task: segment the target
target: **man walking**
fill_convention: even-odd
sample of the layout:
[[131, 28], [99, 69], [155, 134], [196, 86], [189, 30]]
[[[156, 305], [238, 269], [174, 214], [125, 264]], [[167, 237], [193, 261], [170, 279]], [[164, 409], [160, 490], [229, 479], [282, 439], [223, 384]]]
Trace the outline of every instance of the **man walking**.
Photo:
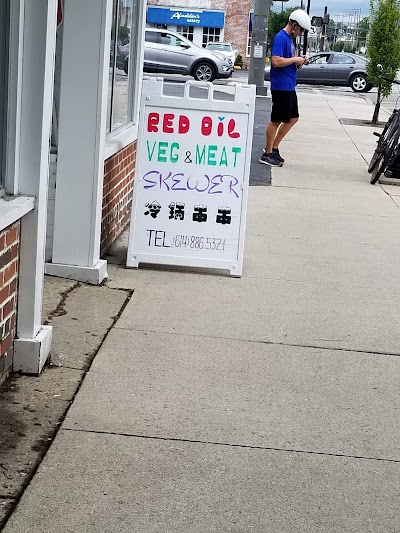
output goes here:
[[298, 37], [306, 30], [311, 31], [311, 21], [309, 15], [304, 11], [299, 9], [292, 12], [287, 25], [274, 38], [271, 51], [271, 69], [270, 76], [272, 104], [271, 120], [267, 128], [267, 141], [266, 148], [260, 159], [260, 163], [276, 167], [282, 166], [284, 161], [279, 152], [279, 144], [299, 119], [299, 115], [296, 90], [297, 69], [304, 65], [308, 60], [307, 56], [297, 56], [294, 43], [294, 39]]

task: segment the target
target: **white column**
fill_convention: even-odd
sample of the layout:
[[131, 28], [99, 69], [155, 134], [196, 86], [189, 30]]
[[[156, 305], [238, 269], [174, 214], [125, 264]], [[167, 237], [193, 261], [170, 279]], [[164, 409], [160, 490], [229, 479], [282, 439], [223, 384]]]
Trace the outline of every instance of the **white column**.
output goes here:
[[203, 27], [195, 27], [194, 29], [193, 38], [193, 42], [199, 46], [200, 47], [202, 47], [203, 43], [202, 44], [203, 34]]
[[[39, 373], [48, 357], [50, 351], [52, 328], [41, 324], [42, 301], [44, 276], [44, 257], [47, 202], [47, 190], [49, 167], [49, 144], [51, 125], [56, 35], [56, 22], [57, 0], [12, 0], [13, 7], [18, 5], [18, 9], [13, 10], [12, 30], [22, 32], [22, 39], [12, 42], [10, 51], [11, 61], [17, 57], [22, 61], [18, 100], [19, 132], [16, 148], [18, 161], [18, 194], [35, 197], [35, 209], [22, 218], [21, 233], [17, 334], [17, 338], [14, 343], [14, 370], [29, 373]], [[23, 49], [12, 49], [14, 45]]]
[[46, 264], [46, 273], [78, 280], [98, 285], [107, 276], [106, 261], [100, 261], [100, 241], [102, 210], [102, 193], [104, 174], [104, 146], [105, 142], [112, 12], [112, 0], [69, 0], [65, 3], [63, 23], [63, 43], [59, 119], [58, 157], [53, 248], [52, 262]]

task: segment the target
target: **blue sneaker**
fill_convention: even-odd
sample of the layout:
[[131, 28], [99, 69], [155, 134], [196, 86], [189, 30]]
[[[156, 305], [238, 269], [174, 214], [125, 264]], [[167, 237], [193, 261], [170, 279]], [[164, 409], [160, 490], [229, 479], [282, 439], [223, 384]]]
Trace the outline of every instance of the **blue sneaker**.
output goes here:
[[280, 153], [278, 148], [273, 148], [272, 152], [276, 159], [282, 163], [282, 165], [285, 161], [285, 159], [281, 157]]
[[277, 159], [273, 153], [268, 154], [264, 152], [259, 160], [260, 163], [268, 165], [272, 167], [282, 167], [283, 163]]

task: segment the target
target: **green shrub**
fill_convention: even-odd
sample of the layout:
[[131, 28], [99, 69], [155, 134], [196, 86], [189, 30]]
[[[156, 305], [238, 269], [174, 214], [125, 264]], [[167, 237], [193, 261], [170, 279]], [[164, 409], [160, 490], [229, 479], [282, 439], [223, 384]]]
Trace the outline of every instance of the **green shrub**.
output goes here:
[[236, 58], [235, 65], [238, 66], [242, 67], [243, 65], [243, 59], [241, 55], [239, 53]]
[[344, 42], [342, 41], [337, 41], [334, 46], [333, 49], [335, 52], [342, 52], [344, 48]]

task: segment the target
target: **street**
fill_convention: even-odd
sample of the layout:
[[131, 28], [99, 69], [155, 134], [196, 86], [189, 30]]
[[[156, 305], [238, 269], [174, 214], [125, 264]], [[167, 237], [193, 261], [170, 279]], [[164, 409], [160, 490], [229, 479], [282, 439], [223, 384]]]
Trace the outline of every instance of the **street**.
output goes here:
[[[320, 91], [324, 94], [332, 96], [332, 95], [350, 97], [367, 100], [369, 102], [375, 105], [377, 96], [377, 88], [374, 87], [372, 90], [366, 93], [355, 93], [348, 87], [334, 87], [314, 85], [298, 85], [298, 92], [305, 92]], [[391, 95], [383, 100], [382, 107], [391, 113], [393, 107], [397, 107], [399, 105], [400, 93], [400, 86], [393, 86], [393, 91]]]
[[[297, 91], [304, 93], [321, 93], [327, 96], [332, 96], [361, 99], [366, 101], [375, 105], [377, 96], [377, 88], [375, 87], [370, 91], [366, 93], [356, 93], [352, 91], [350, 87], [339, 87], [320, 85], [297, 85]], [[213, 81], [215, 85], [229, 86], [233, 83], [248, 83], [248, 71], [242, 70], [235, 70], [231, 79], [221, 79]], [[400, 100], [400, 86], [394, 85], [392, 89], [392, 94], [383, 100], [382, 105], [382, 109], [387, 111], [390, 114], [394, 107], [398, 107]], [[157, 74], [157, 76], [163, 76], [167, 84], [182, 84], [189, 80], [193, 80], [192, 76], [187, 76], [168, 74]], [[117, 70], [116, 75], [117, 81], [123, 82], [127, 77], [125, 73], [121, 70]], [[150, 74], [144, 73], [144, 75], [151, 76], [156, 76], [156, 74]], [[383, 114], [380, 120], [384, 120]]]
[[[297, 87], [297, 91], [307, 93], [319, 91], [328, 96], [338, 96], [353, 97], [359, 99], [363, 99], [368, 101], [368, 103], [376, 104], [377, 93], [377, 89], [375, 86], [371, 91], [364, 93], [356, 93], [349, 87], [339, 87], [320, 85], [305, 85], [299, 84]], [[393, 85], [392, 94], [383, 100], [382, 107], [391, 112], [393, 107], [399, 106], [400, 98], [400, 86], [396, 85]], [[247, 71], [235, 71], [231, 80], [227, 80], [229, 83], [233, 81], [238, 82], [247, 83], [247, 79], [248, 75]], [[216, 83], [227, 83], [220, 80]]]

